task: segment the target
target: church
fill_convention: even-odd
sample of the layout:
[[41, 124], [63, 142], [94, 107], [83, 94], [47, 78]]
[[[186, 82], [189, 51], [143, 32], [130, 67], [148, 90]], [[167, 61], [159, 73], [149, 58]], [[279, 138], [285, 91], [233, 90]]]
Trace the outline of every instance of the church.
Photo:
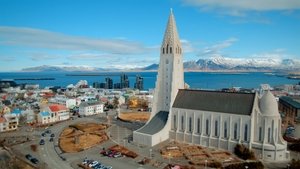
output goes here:
[[277, 101], [272, 93], [267, 90], [260, 95], [257, 93], [238, 93], [185, 89], [182, 53], [182, 49], [176, 26], [175, 18], [171, 9], [171, 11], [160, 51], [160, 60], [150, 119], [143, 127], [133, 132], [133, 141], [136, 143], [149, 146], [153, 146], [168, 139], [175, 141], [228, 150], [232, 152], [236, 144], [242, 144], [254, 151], [259, 158], [269, 161], [288, 160], [290, 155], [287, 149], [287, 144], [283, 139], [281, 133], [281, 118], [278, 109]]

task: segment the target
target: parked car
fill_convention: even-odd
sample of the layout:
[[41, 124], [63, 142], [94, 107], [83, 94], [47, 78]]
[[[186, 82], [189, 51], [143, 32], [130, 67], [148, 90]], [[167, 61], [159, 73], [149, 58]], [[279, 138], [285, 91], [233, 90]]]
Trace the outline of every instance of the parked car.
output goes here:
[[49, 140], [49, 142], [54, 142], [52, 141], [54, 140], [52, 136]]
[[44, 145], [45, 143], [44, 139], [41, 139], [39, 143], [40, 145]]
[[120, 152], [116, 152], [113, 156], [114, 158], [118, 158], [123, 156], [122, 155]]
[[32, 155], [28, 154], [25, 155], [26, 159], [31, 160], [33, 158]]
[[46, 130], [45, 133], [50, 134], [51, 132], [51, 130]]
[[41, 136], [45, 137], [46, 135], [46, 133], [42, 133]]
[[51, 137], [55, 137], [55, 134], [53, 133], [49, 136]]
[[32, 158], [30, 161], [35, 164], [37, 164], [39, 162], [36, 158]]
[[94, 161], [88, 165], [90, 166], [88, 167], [92, 167], [91, 168], [97, 165], [98, 164], [100, 163], [98, 161]]

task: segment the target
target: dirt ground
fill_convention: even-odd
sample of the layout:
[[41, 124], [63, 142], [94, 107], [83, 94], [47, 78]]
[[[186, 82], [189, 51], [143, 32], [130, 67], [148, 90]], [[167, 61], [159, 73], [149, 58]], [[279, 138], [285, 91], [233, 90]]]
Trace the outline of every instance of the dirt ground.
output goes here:
[[59, 145], [62, 150], [62, 151], [70, 153], [71, 152], [78, 152], [90, 148], [103, 142], [109, 139], [105, 131], [106, 128], [108, 128], [108, 125], [104, 124], [88, 123], [79, 123], [81, 124], [72, 125], [68, 128], [64, 129], [60, 136], [59, 141]]
[[127, 121], [132, 121], [130, 122], [137, 121], [147, 122], [150, 117], [150, 113], [149, 112], [145, 113], [147, 112], [123, 112], [119, 114], [119, 118], [122, 120]]
[[167, 158], [178, 159], [186, 159], [189, 164], [200, 165], [205, 165], [206, 161], [208, 163], [206, 164], [212, 163], [217, 161], [221, 163], [226, 164], [232, 163], [241, 161], [236, 157], [229, 152], [224, 150], [217, 150], [194, 145], [183, 144], [175, 142], [170, 142], [165, 146], [161, 148], [161, 154], [164, 158], [169, 159]]

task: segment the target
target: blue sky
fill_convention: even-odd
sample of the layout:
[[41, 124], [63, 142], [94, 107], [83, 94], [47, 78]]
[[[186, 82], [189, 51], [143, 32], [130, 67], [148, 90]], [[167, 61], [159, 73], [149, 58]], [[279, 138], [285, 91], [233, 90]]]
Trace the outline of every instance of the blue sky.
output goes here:
[[82, 65], [106, 68], [130, 68], [146, 66], [159, 61], [159, 51], [171, 7], [174, 13], [180, 38], [184, 49], [184, 60], [197, 60], [201, 58], [223, 57], [232, 58], [285, 58], [300, 59], [300, 0], [254, 0], [248, 1], [230, 0], [96, 0], [0, 0], [0, 71], [14, 71], [29, 67], [44, 65]]

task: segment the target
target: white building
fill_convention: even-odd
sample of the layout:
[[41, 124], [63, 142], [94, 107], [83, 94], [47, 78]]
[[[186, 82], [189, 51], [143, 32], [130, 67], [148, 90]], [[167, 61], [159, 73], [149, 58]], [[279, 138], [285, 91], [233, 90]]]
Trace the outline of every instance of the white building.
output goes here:
[[93, 115], [103, 113], [104, 106], [103, 104], [99, 102], [96, 102], [92, 101], [94, 102], [88, 101], [90, 102], [82, 102], [79, 106], [79, 114], [85, 116]]
[[68, 97], [62, 96], [55, 96], [57, 97], [51, 98], [49, 99], [49, 103], [61, 104], [66, 106], [68, 108], [74, 108], [72, 107], [76, 106], [76, 99], [66, 98]]
[[37, 115], [37, 119], [38, 123], [42, 124], [46, 124], [55, 122], [54, 116], [50, 113], [47, 111], [43, 111], [41, 112]]
[[69, 111], [65, 105], [57, 104], [53, 104], [49, 106], [50, 113], [49, 111], [50, 115], [51, 113], [51, 118], [53, 118], [53, 122], [61, 121], [66, 120], [68, 120], [70, 117]]
[[152, 146], [157, 144], [162, 141], [167, 140], [170, 136], [167, 134], [170, 130], [170, 122], [168, 118], [170, 110], [179, 89], [184, 89], [183, 59], [182, 61], [182, 49], [178, 34], [174, 17], [171, 10], [164, 37], [160, 51], [160, 60], [157, 79], [156, 84], [152, 106], [151, 116], [150, 119], [146, 125], [133, 133], [133, 138], [135, 142]]
[[6, 114], [1, 117], [0, 118], [0, 132], [4, 132], [7, 131], [16, 130], [18, 128], [18, 124], [19, 124], [17, 116], [14, 114]]
[[172, 139], [176, 141], [229, 150], [232, 151], [237, 144], [243, 144], [255, 152], [257, 156], [265, 160], [274, 161], [286, 160], [290, 158], [287, 149], [287, 144], [283, 139], [281, 135], [281, 118], [278, 111], [278, 107], [276, 99], [272, 93], [267, 89], [261, 97], [256, 93], [234, 93], [214, 91], [188, 90], [184, 89], [183, 72], [183, 66], [181, 54], [181, 47], [176, 28], [174, 17], [171, 10], [171, 12], [161, 49], [160, 61], [154, 96], [153, 107], [150, 120], [140, 129], [133, 132], [133, 141], [139, 144], [153, 146], [167, 139]]

